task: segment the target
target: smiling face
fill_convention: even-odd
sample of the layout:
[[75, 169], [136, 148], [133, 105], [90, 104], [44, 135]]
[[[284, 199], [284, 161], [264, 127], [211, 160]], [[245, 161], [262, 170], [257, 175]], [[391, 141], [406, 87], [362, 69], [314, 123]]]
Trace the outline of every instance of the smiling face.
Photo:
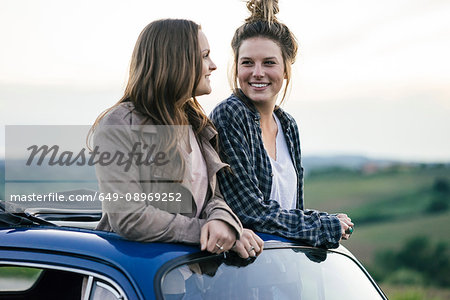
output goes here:
[[195, 96], [198, 96], [211, 93], [211, 89], [209, 76], [210, 76], [212, 71], [216, 70], [216, 66], [210, 57], [210, 49], [208, 41], [204, 33], [199, 29], [198, 37], [199, 41], [199, 45], [201, 52], [203, 65], [202, 66], [202, 72], [200, 81], [195, 91]]
[[256, 106], [264, 105], [269, 105], [274, 106], [279, 92], [281, 89], [285, 76], [285, 72], [281, 49], [275, 42], [267, 38], [261, 37], [247, 39], [243, 41], [239, 49], [239, 55], [237, 63], [237, 75], [240, 86], [245, 95], [251, 99]]

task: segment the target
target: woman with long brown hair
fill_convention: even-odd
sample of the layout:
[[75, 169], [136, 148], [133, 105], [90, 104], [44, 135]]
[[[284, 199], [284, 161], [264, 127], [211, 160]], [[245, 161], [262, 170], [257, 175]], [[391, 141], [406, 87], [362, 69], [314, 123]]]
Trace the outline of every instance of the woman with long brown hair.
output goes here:
[[239, 220], [224, 201], [216, 182], [216, 173], [227, 165], [222, 163], [216, 151], [216, 131], [195, 97], [211, 92], [209, 77], [216, 67], [210, 57], [209, 44], [199, 25], [189, 20], [166, 19], [152, 22], [143, 29], [136, 43], [131, 59], [128, 83], [123, 96], [118, 103], [99, 116], [92, 129], [95, 149], [105, 158], [95, 165], [102, 199], [103, 215], [97, 229], [116, 232], [128, 239], [147, 242], [153, 241], [178, 242], [200, 244], [202, 250], [218, 253], [233, 249], [243, 257], [253, 256], [262, 252], [262, 240], [250, 230], [244, 230]]
[[278, 0], [247, 0], [247, 7], [252, 15], [236, 30], [231, 44], [234, 54], [234, 66], [232, 70], [233, 94], [214, 109], [211, 117], [219, 133], [221, 155], [225, 162], [229, 163], [231, 171], [223, 170], [218, 177], [225, 199], [246, 227], [262, 232], [280, 235], [289, 238], [299, 240], [310, 245], [330, 248], [337, 247], [341, 239], [347, 239], [353, 229], [353, 224], [347, 214], [334, 214], [304, 209], [303, 196], [303, 174], [298, 127], [294, 119], [276, 104], [281, 88], [285, 86], [281, 99], [283, 102], [291, 77], [291, 64], [294, 63], [298, 48], [296, 39], [287, 26], [277, 20], [276, 15], [279, 11]]

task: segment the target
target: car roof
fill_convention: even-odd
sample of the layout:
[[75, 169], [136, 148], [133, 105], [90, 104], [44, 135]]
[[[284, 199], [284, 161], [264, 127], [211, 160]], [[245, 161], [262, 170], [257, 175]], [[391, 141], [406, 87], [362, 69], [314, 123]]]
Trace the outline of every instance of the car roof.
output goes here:
[[[130, 260], [131, 256], [136, 263], [150, 260], [167, 261], [173, 258], [188, 254], [199, 252], [199, 247], [196, 245], [190, 245], [178, 243], [149, 243], [129, 241], [112, 232], [108, 232], [95, 230], [67, 227], [39, 226], [31, 227], [14, 227], [0, 228], [0, 237], [1, 243], [0, 248], [32, 249], [80, 255], [88, 257], [93, 257], [107, 261], [113, 264], [126, 265]], [[282, 248], [295, 246], [299, 247], [314, 248], [303, 244], [277, 236], [268, 234], [257, 233], [265, 242], [265, 248]], [[354, 257], [345, 247], [341, 246], [333, 251]]]

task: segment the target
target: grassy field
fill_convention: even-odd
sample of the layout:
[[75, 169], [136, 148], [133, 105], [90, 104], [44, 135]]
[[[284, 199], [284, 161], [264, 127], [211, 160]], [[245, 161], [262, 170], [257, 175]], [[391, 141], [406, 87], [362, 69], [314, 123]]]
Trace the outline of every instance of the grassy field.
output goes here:
[[423, 169], [419, 168], [411, 168], [392, 171], [382, 171], [376, 174], [366, 175], [355, 172], [350, 173], [344, 172], [323, 173], [307, 177], [305, 181], [305, 201], [307, 207], [321, 210], [338, 211], [345, 211], [353, 214], [357, 214], [377, 207], [382, 211], [390, 210], [394, 209], [398, 211], [397, 217], [407, 216], [406, 213], [420, 210], [423, 206], [427, 204], [430, 189], [437, 178], [445, 178], [450, 181], [450, 168]]
[[391, 249], [398, 249], [407, 240], [416, 236], [426, 236], [436, 242], [446, 239], [448, 242], [450, 238], [450, 212], [434, 215], [425, 215], [421, 217], [415, 217], [408, 219], [394, 220], [386, 222], [376, 223], [361, 226], [356, 228], [350, 240], [342, 243], [348, 248], [363, 262], [369, 264], [373, 262], [374, 254], [380, 250]]
[[355, 231], [351, 239], [344, 244], [357, 254], [363, 262], [370, 262], [375, 252], [384, 248], [394, 248], [400, 246], [402, 242], [413, 236], [425, 235], [434, 240], [445, 240], [450, 241], [450, 210], [436, 213], [427, 213], [426, 209], [433, 197], [432, 188], [436, 180], [444, 178], [450, 182], [450, 168], [444, 168], [429, 169], [413, 168], [405, 170], [385, 171], [370, 175], [364, 175], [356, 173], [325, 173], [305, 178], [305, 207], [331, 212], [346, 212], [355, 223]]
[[[321, 172], [307, 177], [305, 181], [305, 208], [312, 208], [330, 212], [346, 212], [355, 223], [355, 230], [350, 240], [342, 242], [345, 246], [353, 252], [363, 264], [370, 269], [374, 266], [376, 253], [385, 250], [399, 250], [407, 240], [419, 236], [427, 236], [431, 243], [444, 242], [450, 245], [450, 209], [445, 209], [429, 212], [430, 203], [436, 198], [436, 183], [439, 179], [450, 183], [450, 168], [441, 167], [431, 168], [409, 167], [380, 171], [374, 174], [367, 175], [357, 172], [339, 171]], [[391, 299], [450, 299], [450, 289], [417, 286], [413, 289], [409, 287], [401, 287], [382, 283], [381, 285]], [[450, 204], [450, 194], [446, 194], [444, 201]]]

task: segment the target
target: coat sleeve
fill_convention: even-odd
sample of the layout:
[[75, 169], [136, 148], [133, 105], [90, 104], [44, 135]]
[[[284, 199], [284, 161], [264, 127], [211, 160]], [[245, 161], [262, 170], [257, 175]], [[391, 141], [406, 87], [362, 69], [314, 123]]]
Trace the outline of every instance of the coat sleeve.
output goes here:
[[[134, 162], [129, 165], [129, 169], [125, 171], [124, 166], [114, 163], [104, 165], [96, 163], [96, 170], [100, 191], [104, 195], [119, 195], [120, 197], [114, 201], [114, 196], [109, 200], [103, 200], [102, 204], [103, 216], [97, 229], [104, 230], [111, 230], [130, 240], [149, 242], [153, 241], [199, 243], [201, 227], [207, 222], [203, 219], [192, 218], [179, 214], [170, 213], [152, 206], [146, 201], [127, 201], [126, 195], [132, 195], [143, 192], [140, 174], [139, 166]], [[96, 130], [94, 136], [94, 145], [100, 153], [105, 151], [112, 153], [130, 153], [134, 140], [123, 119], [113, 115], [108, 118], [108, 124], [121, 125], [119, 129], [113, 129], [107, 125], [100, 125]]]
[[258, 175], [255, 170], [250, 143], [244, 133], [248, 131], [236, 119], [226, 114], [224, 109], [213, 112], [212, 117], [219, 134], [219, 146], [222, 159], [231, 166], [231, 172], [223, 169], [219, 175], [220, 187], [226, 201], [241, 220], [244, 226], [262, 232], [280, 235], [287, 238], [299, 240], [313, 246], [319, 246], [329, 248], [337, 248], [341, 235], [340, 222], [336, 216], [312, 210], [293, 209], [289, 210], [282, 209], [277, 201], [264, 198], [262, 191], [258, 188]]
[[227, 204], [223, 198], [223, 196], [220, 191], [218, 184], [216, 184], [215, 189], [214, 195], [207, 203], [203, 213], [208, 221], [213, 220], [220, 220], [225, 222], [232, 227], [235, 231], [238, 239], [239, 239], [242, 233], [243, 227], [238, 217], [233, 212]]

